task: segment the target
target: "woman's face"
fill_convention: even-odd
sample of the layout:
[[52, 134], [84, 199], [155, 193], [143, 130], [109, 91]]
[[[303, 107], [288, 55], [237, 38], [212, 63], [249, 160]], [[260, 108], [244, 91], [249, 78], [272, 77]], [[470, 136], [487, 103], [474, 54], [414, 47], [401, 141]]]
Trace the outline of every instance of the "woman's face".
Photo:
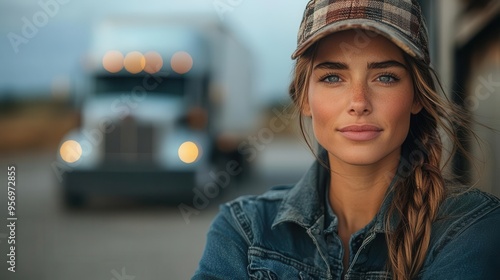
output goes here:
[[[313, 63], [307, 98], [302, 111], [304, 115], [312, 117], [313, 130], [317, 140], [329, 153], [330, 162], [345, 163], [352, 165], [371, 165], [399, 159], [401, 147], [409, 130], [410, 116], [419, 112], [422, 108], [420, 104], [414, 101], [413, 82], [401, 50], [385, 37], [360, 31], [349, 30], [332, 34], [319, 42]], [[360, 41], [360, 34], [364, 34], [364, 38], [369, 40]]]

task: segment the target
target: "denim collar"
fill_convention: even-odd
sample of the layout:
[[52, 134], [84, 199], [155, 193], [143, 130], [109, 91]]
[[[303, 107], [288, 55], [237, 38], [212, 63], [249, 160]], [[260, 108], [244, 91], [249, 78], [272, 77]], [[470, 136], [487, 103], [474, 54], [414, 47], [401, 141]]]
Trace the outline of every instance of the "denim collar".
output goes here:
[[[272, 225], [272, 229], [280, 223], [289, 222], [293, 222], [307, 229], [318, 223], [318, 219], [324, 219], [327, 212], [325, 211], [326, 201], [326, 188], [328, 184], [330, 175], [328, 164], [328, 156], [327, 152], [324, 148], [320, 147], [319, 152], [319, 157], [305, 174], [290, 190], [283, 198], [280, 207]], [[385, 217], [393, 198], [393, 187], [400, 176], [396, 175], [391, 181], [380, 209], [374, 219], [369, 224], [371, 231], [378, 232], [385, 232]], [[394, 229], [398, 221], [397, 219], [392, 219], [390, 229]], [[401, 169], [403, 160], [400, 160], [398, 171]], [[321, 162], [328, 165], [323, 166]]]

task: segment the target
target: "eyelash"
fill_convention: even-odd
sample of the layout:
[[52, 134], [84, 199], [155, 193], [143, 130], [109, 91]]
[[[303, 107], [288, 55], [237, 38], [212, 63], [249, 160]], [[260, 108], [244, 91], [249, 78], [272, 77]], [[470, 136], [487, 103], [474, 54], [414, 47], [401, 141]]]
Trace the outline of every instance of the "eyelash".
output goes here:
[[[393, 73], [387, 72], [385, 72], [378, 75], [377, 80], [385, 84], [392, 84], [397, 82], [400, 80], [399, 76]], [[320, 82], [322, 82], [330, 84], [336, 83], [338, 82], [329, 82], [325, 80], [329, 77], [335, 76], [339, 78], [339, 80], [341, 80], [340, 76], [338, 74], [332, 73], [326, 73], [326, 74], [321, 76], [319, 79]], [[382, 77], [388, 77], [394, 80], [391, 81], [389, 82], [383, 82], [379, 80]]]
[[321, 82], [323, 82], [328, 84], [332, 84], [334, 82], [329, 82], [324, 79], [327, 79], [329, 77], [333, 76], [337, 76], [339, 79], [340, 81], [340, 79], [339, 75], [338, 75], [334, 73], [327, 73], [323, 75], [319, 78], [320, 83]]
[[387, 72], [385, 72], [381, 74], [377, 77], [377, 81], [378, 80], [382, 77], [389, 77], [393, 79], [393, 81], [387, 82], [386, 83], [382, 82], [382, 83], [387, 84], [392, 84], [398, 82], [400, 80], [399, 76], [393, 73]]

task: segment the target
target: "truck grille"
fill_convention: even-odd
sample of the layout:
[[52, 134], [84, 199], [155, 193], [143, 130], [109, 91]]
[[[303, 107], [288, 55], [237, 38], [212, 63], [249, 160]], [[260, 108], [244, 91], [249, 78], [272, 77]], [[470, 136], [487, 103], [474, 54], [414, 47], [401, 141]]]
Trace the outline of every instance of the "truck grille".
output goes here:
[[105, 135], [104, 147], [105, 153], [105, 161], [112, 162], [120, 162], [129, 163], [133, 162], [142, 163], [153, 162], [153, 126], [150, 124], [141, 124], [130, 118], [125, 118], [124, 120], [116, 124], [115, 125], [115, 129]]

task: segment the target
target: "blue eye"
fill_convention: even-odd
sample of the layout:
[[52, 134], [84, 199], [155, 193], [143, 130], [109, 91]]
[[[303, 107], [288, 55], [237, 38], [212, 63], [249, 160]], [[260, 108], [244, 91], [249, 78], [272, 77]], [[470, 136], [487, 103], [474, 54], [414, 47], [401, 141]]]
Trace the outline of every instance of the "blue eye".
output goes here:
[[337, 83], [341, 81], [339, 76], [335, 75], [329, 75], [321, 79], [323, 82], [332, 83]]
[[388, 84], [394, 83], [400, 80], [396, 77], [392, 75], [386, 75], [388, 74], [379, 76], [378, 80], [383, 83]]

